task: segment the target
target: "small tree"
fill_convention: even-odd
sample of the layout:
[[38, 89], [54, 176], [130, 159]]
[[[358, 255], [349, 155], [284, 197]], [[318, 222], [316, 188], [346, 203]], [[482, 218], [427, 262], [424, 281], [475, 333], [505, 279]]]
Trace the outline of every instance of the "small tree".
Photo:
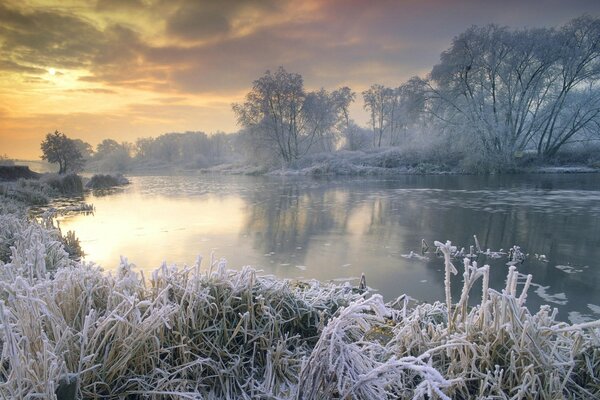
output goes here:
[[43, 153], [41, 158], [51, 163], [59, 163], [59, 174], [63, 174], [69, 171], [76, 171], [82, 168], [84, 162], [83, 157], [75, 141], [68, 138], [65, 134], [58, 131], [53, 132], [55, 133], [48, 133], [45, 139], [41, 144], [41, 149]]

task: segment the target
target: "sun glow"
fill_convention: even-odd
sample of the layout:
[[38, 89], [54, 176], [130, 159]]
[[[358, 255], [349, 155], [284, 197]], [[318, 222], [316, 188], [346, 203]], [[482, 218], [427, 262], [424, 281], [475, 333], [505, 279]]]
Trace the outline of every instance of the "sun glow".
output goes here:
[[48, 71], [49, 74], [53, 76], [56, 74], [56, 70], [53, 68], [49, 68]]

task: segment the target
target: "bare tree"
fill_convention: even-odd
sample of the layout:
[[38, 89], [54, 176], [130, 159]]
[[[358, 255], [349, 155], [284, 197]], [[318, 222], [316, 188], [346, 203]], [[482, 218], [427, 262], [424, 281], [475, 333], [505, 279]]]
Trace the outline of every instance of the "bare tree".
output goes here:
[[374, 84], [369, 89], [362, 92], [364, 103], [364, 109], [368, 111], [370, 116], [370, 124], [374, 134], [374, 142], [377, 147], [381, 147], [382, 139], [384, 134], [388, 112], [388, 103], [386, 98], [388, 89], [380, 84]]
[[268, 71], [260, 78], [254, 81], [253, 88], [246, 96], [245, 102], [240, 104], [233, 104], [232, 108], [236, 115], [238, 122], [253, 138], [264, 146], [273, 150], [283, 162], [290, 163], [308, 152], [316, 140], [327, 134], [337, 121], [337, 112], [344, 108], [337, 106], [328, 92], [322, 89], [318, 92], [305, 93], [302, 76], [295, 73], [288, 73], [283, 67], [279, 67], [275, 73]]
[[274, 73], [267, 71], [264, 76], [255, 81], [252, 90], [246, 95], [246, 101], [242, 104], [234, 104], [233, 109], [241, 126], [249, 129], [253, 132], [260, 133], [259, 137], [264, 140], [265, 144], [276, 149], [284, 162], [288, 163], [298, 158], [303, 148], [308, 148], [310, 143], [314, 140], [314, 135], [306, 131], [306, 127], [303, 123], [303, 107], [306, 94], [304, 90], [302, 77], [298, 74], [286, 72], [282, 66]]
[[600, 74], [600, 19], [581, 16], [560, 29], [527, 29], [515, 31], [493, 25], [471, 28], [456, 38], [451, 47], [441, 55], [441, 63], [435, 66], [430, 75], [430, 97], [438, 102], [436, 114], [444, 123], [456, 125], [460, 130], [473, 133], [486, 153], [502, 162], [510, 162], [515, 152], [534, 146], [542, 157], [552, 156], [566, 143], [597, 124], [600, 113], [600, 98], [597, 87]]

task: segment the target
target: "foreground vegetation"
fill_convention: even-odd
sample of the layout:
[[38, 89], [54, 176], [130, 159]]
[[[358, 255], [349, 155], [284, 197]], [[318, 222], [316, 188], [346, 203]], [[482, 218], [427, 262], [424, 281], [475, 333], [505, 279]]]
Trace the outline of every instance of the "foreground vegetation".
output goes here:
[[[230, 272], [222, 259], [180, 268], [163, 265], [149, 277], [139, 273], [124, 258], [116, 274], [108, 274], [92, 264], [72, 260], [54, 227], [47, 220], [31, 221], [5, 210], [0, 217], [0, 249], [4, 254], [0, 263], [0, 341], [3, 355], [0, 364], [0, 396], [4, 398], [117, 398], [290, 398], [302, 399], [357, 398], [490, 398], [541, 399], [557, 397], [590, 398], [600, 397], [600, 321], [574, 325], [556, 321], [555, 312], [546, 306], [533, 314], [524, 306], [531, 277], [520, 275], [513, 265], [509, 269], [505, 287], [500, 292], [489, 287], [489, 266], [480, 267], [448, 243], [435, 243], [444, 258], [446, 281], [445, 301], [419, 305], [402, 296], [389, 303], [364, 289], [344, 284], [287, 281], [258, 274], [250, 268]], [[463, 289], [457, 302], [450, 291], [450, 278], [456, 271], [453, 264], [464, 257]], [[2, 203], [22, 210], [25, 202], [3, 198]], [[471, 294], [480, 281], [483, 289], [475, 306]]]

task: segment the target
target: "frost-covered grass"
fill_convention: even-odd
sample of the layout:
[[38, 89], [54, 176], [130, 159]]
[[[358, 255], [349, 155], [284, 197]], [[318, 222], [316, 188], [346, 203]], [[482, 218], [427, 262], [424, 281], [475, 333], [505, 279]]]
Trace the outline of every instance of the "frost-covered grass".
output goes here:
[[[505, 288], [499, 291], [488, 287], [489, 266], [480, 267], [464, 258], [464, 287], [458, 302], [452, 299], [449, 287], [456, 251], [448, 244], [437, 243], [445, 257], [447, 289], [445, 302], [415, 305], [402, 296], [392, 303], [346, 285], [288, 281], [261, 275], [247, 266], [240, 271], [227, 270], [224, 261], [211, 261], [206, 268], [198, 264], [180, 269], [164, 265], [149, 276], [138, 274], [124, 258], [115, 277], [96, 267], [71, 261], [59, 242], [44, 236], [43, 227], [24, 226], [15, 220], [1, 224], [20, 238], [12, 246], [10, 262], [0, 265], [0, 305], [2, 356], [0, 367], [0, 395], [4, 398], [53, 398], [60, 381], [66, 378], [76, 382], [79, 398], [280, 398], [284, 399], [507, 398], [592, 398], [600, 396], [600, 321], [576, 325], [558, 322], [548, 306], [532, 314], [524, 305], [531, 276], [523, 277], [510, 265]], [[481, 301], [474, 307], [468, 306], [470, 289], [480, 282], [483, 286]]]
[[[556, 312], [546, 305], [534, 313], [525, 306], [532, 277], [520, 275], [516, 269], [521, 253], [515, 246], [511, 251], [505, 288], [489, 288], [489, 266], [480, 266], [471, 260], [475, 249], [459, 251], [449, 243], [435, 243], [444, 259], [445, 302], [416, 304], [404, 296], [386, 304], [382, 298], [346, 284], [289, 281], [261, 275], [248, 266], [236, 271], [227, 270], [223, 260], [179, 268], [163, 265], [150, 276], [143, 276], [124, 259], [115, 275], [107, 274], [97, 266], [72, 260], [50, 220], [28, 221], [22, 215], [0, 214], [0, 398], [56, 398], [57, 390], [67, 387], [63, 382], [72, 382], [77, 398], [180, 399], [411, 399], [501, 399], [600, 398], [600, 321], [571, 325], [555, 320]], [[450, 282], [460, 261], [463, 266], [463, 288], [458, 299], [451, 297]], [[476, 306], [469, 299], [474, 286], [483, 287]]]
[[417, 154], [409, 149], [397, 147], [391, 147], [380, 149], [373, 149], [366, 151], [343, 151], [319, 153], [307, 156], [302, 159], [298, 160], [287, 168], [282, 170], [272, 170], [271, 174], [319, 176], [328, 175], [386, 175], [409, 174], [442, 173], [459, 172], [456, 160], [451, 160], [451, 164], [439, 161], [435, 154]]

